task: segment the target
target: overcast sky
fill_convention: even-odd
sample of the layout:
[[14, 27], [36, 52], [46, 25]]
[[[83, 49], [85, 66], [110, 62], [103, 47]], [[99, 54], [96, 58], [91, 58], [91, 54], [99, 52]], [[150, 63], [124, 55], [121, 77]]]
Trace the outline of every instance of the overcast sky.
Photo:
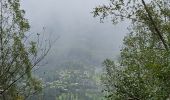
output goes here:
[[[88, 39], [95, 44], [98, 51], [98, 56], [102, 56], [105, 58], [115, 57], [118, 53], [121, 48], [122, 41], [123, 37], [127, 33], [126, 28], [127, 27], [126, 23], [123, 23], [116, 26], [113, 26], [109, 19], [104, 21], [106, 22], [101, 24], [98, 18], [93, 18], [93, 15], [89, 12], [92, 12], [95, 6], [108, 3], [109, 0], [22, 0], [22, 7], [26, 12], [26, 18], [28, 18], [31, 26], [31, 30], [35, 32], [41, 32], [43, 27], [46, 27], [46, 31], [48, 35], [52, 36], [52, 38], [56, 38], [60, 36], [59, 40], [57, 40], [52, 49], [48, 57], [50, 60], [49, 64], [50, 63], [54, 63], [56, 61], [52, 60], [53, 59], [57, 57], [57, 53], [62, 50], [69, 50], [69, 48], [76, 48], [81, 45], [81, 46], [85, 46], [83, 42], [81, 41], [88, 41]], [[91, 44], [90, 42], [89, 45]]]

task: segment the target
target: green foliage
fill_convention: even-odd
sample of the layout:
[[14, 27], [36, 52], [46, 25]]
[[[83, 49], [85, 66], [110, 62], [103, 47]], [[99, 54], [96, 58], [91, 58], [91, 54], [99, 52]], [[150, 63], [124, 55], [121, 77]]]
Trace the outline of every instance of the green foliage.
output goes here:
[[60, 77], [58, 81], [54, 81], [51, 85], [52, 85], [52, 88], [59, 88], [57, 89], [64, 92], [60, 92], [60, 95], [59, 93], [58, 98], [62, 98], [62, 100], [80, 100], [95, 100], [95, 97], [97, 100], [101, 100], [102, 99], [102, 95], [98, 95], [101, 94], [99, 88], [98, 89], [99, 83], [98, 85], [96, 81], [93, 77], [95, 76], [95, 73], [90, 71], [91, 70], [79, 70], [73, 69], [75, 70], [66, 70], [58, 72], [56, 73], [59, 73], [59, 77]]
[[170, 12], [169, 6], [170, 6], [168, 0], [151, 0], [147, 3], [143, 0], [130, 0], [126, 1], [122, 0], [110, 0], [110, 6], [105, 6], [107, 5], [96, 7], [94, 14], [96, 16], [100, 16], [102, 20], [108, 16], [112, 16], [114, 23], [126, 19], [131, 20], [132, 24], [129, 28], [130, 34], [124, 38], [124, 45], [121, 51], [121, 54], [119, 60], [114, 62], [110, 60], [105, 60], [104, 63], [106, 71], [102, 78], [103, 83], [106, 88], [104, 92], [109, 100], [115, 99], [116, 100], [165, 100], [169, 98], [170, 90], [170, 83], [169, 79], [170, 71], [170, 65], [169, 67], [170, 62], [169, 43], [170, 45], [169, 36], [170, 31], [169, 29], [170, 25], [170, 21], [168, 13]]
[[32, 41], [30, 43], [31, 47], [29, 48], [29, 52], [36, 56], [37, 54], [37, 49], [36, 45], [37, 47], [36, 42]]
[[101, 92], [101, 84], [99, 78], [100, 78], [100, 74], [95, 72], [94, 66], [90, 66], [90, 67], [79, 62], [73, 62], [69, 61], [71, 62], [63, 62], [63, 65], [62, 63], [60, 67], [55, 70], [53, 69], [49, 71], [50, 70], [46, 70], [44, 74], [40, 76], [44, 82], [44, 86], [43, 91], [41, 95], [35, 95], [29, 98], [29, 100], [37, 100], [39, 96], [42, 100], [52, 99], [51, 100], [57, 99], [55, 100], [104, 100], [103, 95]]
[[33, 77], [32, 72], [31, 70], [43, 59], [47, 52], [46, 51], [41, 55], [37, 55], [37, 47], [36, 42], [30, 42], [30, 44], [28, 44], [29, 40], [27, 37], [28, 31], [30, 27], [28, 21], [24, 17], [25, 11], [20, 9], [20, 0], [1, 0], [0, 3], [0, 32], [1, 30], [0, 37], [0, 81], [0, 99], [4, 99], [13, 100], [19, 100], [23, 99], [28, 96], [32, 93], [36, 91], [40, 91], [41, 89], [41, 83], [37, 79]]

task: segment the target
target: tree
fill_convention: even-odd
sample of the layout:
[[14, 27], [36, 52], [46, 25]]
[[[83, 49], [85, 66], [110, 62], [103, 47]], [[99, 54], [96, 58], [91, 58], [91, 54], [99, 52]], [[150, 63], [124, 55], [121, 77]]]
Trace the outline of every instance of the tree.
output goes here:
[[95, 16], [101, 16], [100, 19], [102, 20], [106, 17], [110, 15], [113, 17], [112, 22], [116, 23], [125, 19], [131, 20], [132, 24], [129, 31], [131, 31], [129, 35], [125, 37], [124, 42], [124, 46], [121, 51], [121, 55], [118, 63], [114, 63], [113, 61], [109, 60], [104, 60], [104, 64], [106, 67], [106, 71], [103, 78], [103, 82], [106, 87], [105, 91], [108, 95], [106, 96], [110, 99], [123, 100], [121, 99], [136, 100], [144, 100], [148, 99], [155, 100], [164, 100], [169, 98], [170, 90], [170, 83], [169, 79], [170, 71], [169, 73], [170, 65], [169, 67], [170, 62], [169, 55], [170, 55], [169, 51], [170, 41], [169, 37], [170, 29], [169, 30], [170, 24], [170, 7], [169, 9], [170, 3], [166, 0], [151, 0], [146, 3], [144, 0], [126, 0], [128, 1], [120, 0], [110, 0], [110, 5], [107, 5], [96, 7], [94, 12], [93, 12]]
[[159, 28], [158, 28], [160, 24], [159, 21], [163, 21], [162, 24], [165, 22], [169, 21], [169, 1], [167, 0], [162, 1], [158, 0], [150, 0], [150, 3], [146, 4], [144, 0], [126, 0], [128, 1], [120, 0], [110, 0], [110, 5], [107, 6], [107, 5], [96, 7], [94, 11], [93, 10], [94, 16], [94, 17], [98, 16], [102, 16], [100, 18], [101, 21], [106, 17], [110, 15], [112, 16], [112, 19], [113, 23], [117, 23], [118, 21], [122, 21], [125, 19], [129, 19], [134, 23], [139, 23], [137, 22], [144, 23], [148, 27], [150, 31], [156, 35], [161, 41], [165, 48], [166, 49], [168, 49], [168, 44], [166, 44], [166, 40]]
[[[49, 71], [44, 71], [46, 72], [44, 76], [46, 77], [41, 77], [44, 82], [44, 86], [47, 87], [43, 89], [41, 95], [37, 95], [29, 96], [31, 97], [27, 100], [36, 100], [39, 98], [41, 98], [41, 100], [48, 100], [48, 99], [52, 100], [56, 99], [57, 100], [105, 100], [103, 99], [103, 95], [101, 92], [99, 87], [101, 86], [100, 84], [100, 80], [97, 78], [100, 78], [99, 75], [100, 77], [99, 73], [95, 72], [95, 66], [91, 66], [88, 64], [84, 64], [78, 61], [70, 61], [68, 62], [66, 61], [61, 64], [61, 65], [55, 67], [59, 67], [57, 69], [53, 69]], [[50, 80], [48, 79], [49, 75], [51, 79]], [[42, 72], [44, 72], [43, 70]]]
[[50, 48], [50, 47], [38, 52], [39, 48], [37, 43], [33, 41], [30, 41], [29, 37], [28, 36], [30, 27], [27, 19], [24, 18], [25, 11], [20, 9], [20, 0], [1, 0], [0, 3], [0, 55], [0, 99], [14, 100], [12, 99], [19, 100], [24, 99], [24, 97], [26, 97], [31, 93], [41, 89], [41, 84], [32, 74], [32, 70], [47, 54]]

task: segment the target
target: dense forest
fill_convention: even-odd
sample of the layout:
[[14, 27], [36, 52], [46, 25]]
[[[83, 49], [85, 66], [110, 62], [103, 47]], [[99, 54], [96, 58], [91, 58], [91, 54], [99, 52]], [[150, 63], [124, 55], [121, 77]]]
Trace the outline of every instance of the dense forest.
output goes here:
[[[101, 33], [94, 33], [88, 30], [85, 31], [86, 34], [74, 34], [78, 37], [74, 39], [71, 33], [62, 43], [59, 36], [54, 35], [53, 38], [47, 38], [48, 30], [43, 27], [41, 32], [32, 32], [30, 23], [25, 15], [26, 11], [22, 9], [20, 0], [1, 0], [0, 3], [0, 76], [0, 100], [169, 100], [170, 98], [170, 33], [170, 0], [108, 0], [106, 4], [97, 5], [89, 12], [94, 20], [99, 19], [100, 24], [104, 24], [108, 19], [115, 28], [117, 24], [121, 25], [123, 32], [123, 27], [127, 27], [127, 33], [124, 37], [121, 49], [117, 54], [112, 55], [111, 49], [108, 49], [110, 36], [104, 37], [107, 31], [103, 31], [103, 35], [99, 36], [95, 35]], [[70, 41], [72, 37], [72, 40], [78, 40], [68, 44], [63, 42]], [[120, 24], [124, 22], [128, 23], [129, 26]], [[103, 43], [102, 39], [108, 42]], [[99, 30], [101, 29], [94, 28], [94, 30]], [[77, 31], [81, 33], [82, 29]], [[88, 31], [92, 35], [88, 35]], [[99, 38], [98, 41], [94, 38]], [[89, 28], [88, 25], [85, 26]]]

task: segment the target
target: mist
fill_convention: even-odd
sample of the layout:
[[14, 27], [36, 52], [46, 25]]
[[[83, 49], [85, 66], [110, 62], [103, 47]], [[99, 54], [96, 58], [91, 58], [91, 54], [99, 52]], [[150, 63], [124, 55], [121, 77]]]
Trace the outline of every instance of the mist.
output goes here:
[[[45, 62], [49, 62], [45, 66], [46, 69], [57, 70], [59, 65], [69, 61], [82, 62], [88, 66], [93, 65], [97, 68], [101, 68], [103, 61], [107, 58], [113, 59], [117, 58], [122, 47], [123, 37], [126, 35], [127, 31], [128, 22], [123, 22], [117, 25], [113, 25], [110, 18], [105, 19], [104, 23], [100, 23], [99, 18], [94, 18], [92, 13], [91, 13], [96, 6], [108, 3], [108, 0], [22, 0], [21, 6], [26, 12], [26, 17], [29, 21], [31, 28], [30, 32], [37, 33], [41, 33], [44, 28], [45, 32], [44, 36], [48, 39], [53, 40], [58, 39], [55, 43], [54, 42], [50, 51], [45, 59]], [[40, 71], [36, 73], [46, 72], [40, 68]]]
[[[105, 59], [106, 58], [114, 58], [118, 56], [119, 51], [121, 48], [123, 36], [127, 33], [126, 28], [127, 27], [126, 22], [113, 26], [109, 19], [105, 19], [105, 23], [100, 23], [99, 18], [94, 18], [92, 12], [94, 7], [100, 5], [105, 4], [109, 1], [105, 0], [74, 0], [70, 1], [66, 0], [24, 0], [26, 1], [22, 1], [22, 7], [26, 12], [26, 17], [29, 21], [31, 26], [31, 31], [34, 32], [38, 32], [42, 31], [42, 28], [45, 27], [46, 31], [45, 35], [49, 36], [51, 40], [52, 39], [57, 39], [55, 38], [60, 37], [52, 47], [52, 49], [49, 55], [48, 56], [48, 61], [50, 64], [55, 63], [54, 59], [58, 58], [59, 54], [61, 56], [67, 52], [71, 49], [78, 48], [86, 46], [87, 47], [88, 45], [92, 52], [97, 52], [96, 56], [101, 58], [101, 61]], [[88, 42], [90, 43], [85, 43]]]

